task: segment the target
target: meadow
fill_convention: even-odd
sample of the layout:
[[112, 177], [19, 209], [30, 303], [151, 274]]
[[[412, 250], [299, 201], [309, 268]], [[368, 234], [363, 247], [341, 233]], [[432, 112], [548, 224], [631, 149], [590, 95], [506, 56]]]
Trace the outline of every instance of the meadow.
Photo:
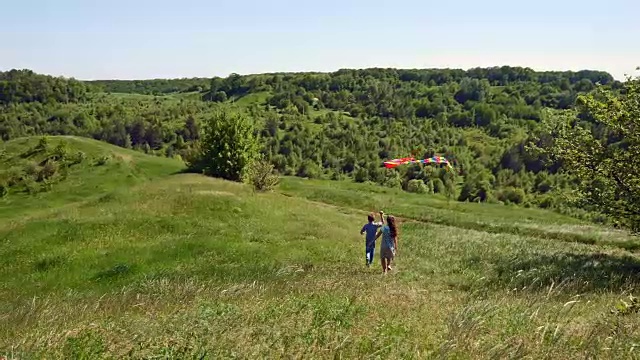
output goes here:
[[[485, 358], [637, 358], [640, 325], [632, 296], [638, 284], [637, 239], [627, 234], [545, 210], [499, 205], [451, 202], [437, 195], [418, 195], [373, 185], [285, 177], [273, 193], [255, 193], [249, 186], [182, 172], [184, 166], [179, 160], [156, 157], [91, 140], [73, 137], [51, 137], [51, 149], [64, 140], [72, 150], [85, 152], [87, 159], [68, 168], [66, 175], [45, 191], [31, 194], [11, 190], [0, 202], [0, 355], [10, 359], [45, 358], [440, 358], [472, 359]], [[401, 222], [398, 257], [393, 271], [385, 277], [378, 265], [365, 268], [364, 239], [358, 233], [368, 213], [382, 210], [397, 216]], [[39, 138], [19, 138], [4, 144], [0, 175], [40, 159], [32, 151]]]

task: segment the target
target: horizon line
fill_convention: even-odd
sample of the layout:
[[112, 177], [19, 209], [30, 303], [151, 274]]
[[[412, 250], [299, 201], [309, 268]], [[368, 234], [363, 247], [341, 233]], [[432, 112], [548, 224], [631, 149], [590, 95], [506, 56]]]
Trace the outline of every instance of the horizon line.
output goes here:
[[[493, 69], [506, 67], [509, 68], [519, 68], [532, 71], [535, 73], [577, 73], [586, 71], [593, 72], [600, 72], [605, 73], [612, 77], [614, 81], [625, 82], [633, 75], [627, 73], [622, 80], [617, 78], [611, 72], [594, 68], [583, 68], [578, 70], [572, 69], [537, 69], [530, 66], [508, 65], [495, 65], [493, 66], [477, 66], [465, 68], [461, 67], [404, 67], [382, 66], [356, 67], [343, 67], [332, 70], [293, 70], [250, 72], [231, 72], [226, 75], [198, 76], [164, 76], [140, 78], [136, 78], [132, 77], [128, 78], [115, 77], [111, 78], [82, 78], [60, 74], [55, 74], [37, 71], [33, 68], [22, 68], [14, 67], [4, 70], [0, 70], [0, 72], [8, 72], [12, 70], [25, 70], [32, 71], [37, 74], [76, 80], [84, 82], [101, 81], [142, 81], [165, 80], [207, 79], [218, 78], [225, 78], [231, 75], [236, 74], [242, 76], [274, 75], [301, 74], [332, 74], [337, 72], [346, 70], [359, 71], [375, 69], [388, 70], [439, 70], [462, 71], [467, 72], [476, 69]], [[636, 71], [640, 70], [639, 67]]]

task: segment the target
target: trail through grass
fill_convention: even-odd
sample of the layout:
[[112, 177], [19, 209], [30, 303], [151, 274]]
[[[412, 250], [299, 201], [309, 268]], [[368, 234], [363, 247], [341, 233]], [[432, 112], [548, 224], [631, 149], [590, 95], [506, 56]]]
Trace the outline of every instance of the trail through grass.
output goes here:
[[[552, 213], [468, 204], [448, 204], [445, 200], [347, 184], [287, 179], [276, 193], [256, 194], [244, 185], [188, 174], [176, 174], [171, 162], [156, 167], [158, 159], [131, 153], [131, 158], [115, 160], [110, 171], [92, 178], [93, 166], [69, 176], [68, 181], [88, 179], [73, 189], [91, 188], [113, 180], [113, 187], [102, 188], [82, 201], [64, 198], [72, 186], [63, 182], [34, 203], [4, 203], [6, 215], [14, 206], [23, 212], [0, 222], [0, 256], [4, 261], [0, 271], [0, 354], [12, 358], [266, 358], [514, 358], [637, 358], [634, 345], [640, 338], [637, 316], [610, 313], [618, 302], [635, 291], [640, 264], [634, 254], [614, 246], [564, 241], [541, 234], [526, 235], [480, 229], [465, 225], [473, 221], [504, 226], [525, 226], [548, 232], [548, 227], [591, 237], [586, 224]], [[364, 240], [358, 233], [369, 211], [383, 209], [408, 219], [401, 224], [399, 254], [392, 274], [382, 276], [378, 262], [369, 270], [364, 265]], [[136, 183], [114, 183], [136, 166], [146, 175]], [[445, 224], [434, 220], [456, 215], [457, 223]], [[100, 149], [90, 140], [86, 145], [101, 152], [121, 150], [110, 147]]]

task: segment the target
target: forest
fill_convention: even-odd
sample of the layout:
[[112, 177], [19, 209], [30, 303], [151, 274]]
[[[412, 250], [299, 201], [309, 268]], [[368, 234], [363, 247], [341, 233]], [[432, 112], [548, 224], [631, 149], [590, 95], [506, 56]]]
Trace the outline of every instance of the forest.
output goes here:
[[[502, 66], [492, 68], [458, 69], [343, 69], [330, 73], [280, 73], [185, 79], [81, 81], [38, 74], [30, 70], [12, 70], [0, 73], [0, 138], [4, 141], [29, 135], [73, 135], [87, 137], [161, 156], [189, 158], [201, 135], [203, 123], [221, 110], [243, 113], [251, 120], [255, 134], [259, 135], [261, 152], [281, 175], [339, 180], [350, 178], [358, 182], [369, 182], [425, 194], [441, 194], [453, 200], [547, 208], [604, 222], [605, 218], [591, 208], [573, 206], [568, 198], [579, 182], [564, 171], [563, 164], [531, 149], [531, 144], [543, 145], [549, 139], [542, 135], [543, 119], [574, 110], [579, 95], [590, 93], [599, 85], [618, 93], [624, 85], [603, 71], [537, 71], [527, 68]], [[395, 170], [383, 169], [382, 160], [413, 155], [417, 157], [440, 155], [452, 161], [455, 171], [433, 166], [408, 166]], [[594, 124], [589, 114], [580, 114], [578, 118], [611, 144], [624, 141]]]

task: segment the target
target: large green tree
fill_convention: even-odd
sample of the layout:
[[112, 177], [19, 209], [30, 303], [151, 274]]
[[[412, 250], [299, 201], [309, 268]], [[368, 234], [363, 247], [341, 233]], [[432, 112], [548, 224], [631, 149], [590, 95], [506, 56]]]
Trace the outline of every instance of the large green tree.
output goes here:
[[245, 168], [254, 161], [259, 153], [259, 144], [252, 125], [245, 115], [240, 113], [231, 113], [226, 110], [222, 110], [205, 120], [204, 133], [195, 155], [189, 162], [189, 168], [193, 171], [200, 172], [210, 176], [236, 181], [241, 181]]
[[577, 101], [577, 113], [557, 116], [548, 116], [544, 122], [546, 126], [545, 133], [553, 138], [552, 145], [542, 149], [554, 159], [562, 162], [564, 170], [576, 176], [579, 181], [578, 190], [578, 198], [584, 206], [590, 206], [635, 231], [640, 231], [640, 78], [630, 78], [619, 92], [599, 86], [592, 93], [580, 96]]

